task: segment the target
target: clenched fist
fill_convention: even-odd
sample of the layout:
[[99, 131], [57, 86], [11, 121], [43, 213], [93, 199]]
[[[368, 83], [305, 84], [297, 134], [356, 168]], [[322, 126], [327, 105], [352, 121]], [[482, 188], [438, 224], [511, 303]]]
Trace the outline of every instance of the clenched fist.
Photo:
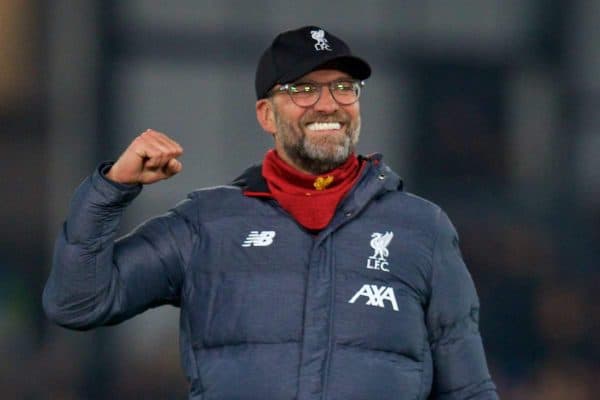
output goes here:
[[176, 159], [183, 153], [182, 147], [176, 142], [163, 133], [148, 129], [137, 137], [132, 142], [111, 168], [106, 175], [107, 178], [116, 182], [128, 184], [150, 184], [165, 179], [169, 178], [182, 170], [182, 163]]

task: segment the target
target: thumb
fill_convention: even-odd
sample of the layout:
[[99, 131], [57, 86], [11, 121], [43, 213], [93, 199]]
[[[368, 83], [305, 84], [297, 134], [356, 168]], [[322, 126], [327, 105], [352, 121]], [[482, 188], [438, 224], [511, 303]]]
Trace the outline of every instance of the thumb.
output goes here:
[[174, 158], [171, 158], [164, 168], [164, 171], [167, 176], [172, 176], [178, 173], [182, 170], [182, 163], [178, 160]]

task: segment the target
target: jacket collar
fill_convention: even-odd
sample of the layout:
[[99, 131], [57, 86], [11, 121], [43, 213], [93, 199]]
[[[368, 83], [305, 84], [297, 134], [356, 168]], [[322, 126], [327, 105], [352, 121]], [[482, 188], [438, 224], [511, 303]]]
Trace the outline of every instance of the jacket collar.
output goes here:
[[[365, 156], [359, 156], [359, 161], [370, 163], [363, 172], [363, 177], [360, 178], [357, 186], [361, 186], [360, 182], [364, 181], [365, 176], [374, 176], [383, 184], [377, 185], [367, 185], [377, 190], [373, 191], [369, 190], [369, 197], [377, 196], [389, 191], [401, 191], [403, 188], [403, 180], [382, 161], [383, 157], [379, 152]], [[262, 174], [262, 164], [255, 164], [246, 169], [240, 176], [233, 180], [232, 185], [241, 188], [243, 192], [259, 196], [270, 197], [270, 192], [267, 183]]]

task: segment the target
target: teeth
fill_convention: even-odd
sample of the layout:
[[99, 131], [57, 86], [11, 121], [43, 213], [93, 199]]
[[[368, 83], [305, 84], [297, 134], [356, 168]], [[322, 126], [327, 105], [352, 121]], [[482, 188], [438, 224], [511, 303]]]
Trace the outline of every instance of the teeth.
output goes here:
[[329, 130], [336, 130], [341, 128], [341, 124], [338, 122], [334, 122], [320, 123], [316, 122], [308, 125], [308, 129], [312, 131]]

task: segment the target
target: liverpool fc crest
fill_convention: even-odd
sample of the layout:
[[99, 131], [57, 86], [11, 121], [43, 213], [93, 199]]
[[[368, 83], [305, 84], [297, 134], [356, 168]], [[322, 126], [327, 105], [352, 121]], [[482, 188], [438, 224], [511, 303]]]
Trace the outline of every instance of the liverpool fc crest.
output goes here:
[[387, 266], [389, 265], [387, 259], [389, 256], [389, 252], [387, 248], [392, 239], [394, 235], [393, 232], [387, 232], [383, 234], [376, 232], [371, 235], [370, 245], [374, 250], [374, 254], [368, 258], [366, 267], [369, 269], [380, 270], [388, 272]]

